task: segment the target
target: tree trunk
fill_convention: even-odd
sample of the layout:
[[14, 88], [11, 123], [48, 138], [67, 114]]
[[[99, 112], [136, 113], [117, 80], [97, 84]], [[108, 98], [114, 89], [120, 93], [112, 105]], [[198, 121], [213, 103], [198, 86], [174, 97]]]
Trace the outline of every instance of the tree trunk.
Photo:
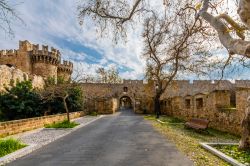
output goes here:
[[250, 148], [250, 95], [247, 100], [247, 107], [245, 111], [245, 115], [241, 123], [242, 129], [243, 127], [241, 138], [239, 145], [239, 149], [246, 149]]
[[63, 99], [64, 107], [66, 111], [67, 115], [67, 119], [69, 123], [70, 121], [70, 119], [69, 112], [66, 100], [68, 96], [67, 94]]
[[158, 119], [160, 115], [160, 96], [158, 95], [156, 95], [154, 101], [154, 109], [156, 110], [154, 110], [156, 114], [156, 118]]
[[51, 105], [49, 103], [48, 110], [44, 112], [44, 116], [48, 116], [51, 112]]

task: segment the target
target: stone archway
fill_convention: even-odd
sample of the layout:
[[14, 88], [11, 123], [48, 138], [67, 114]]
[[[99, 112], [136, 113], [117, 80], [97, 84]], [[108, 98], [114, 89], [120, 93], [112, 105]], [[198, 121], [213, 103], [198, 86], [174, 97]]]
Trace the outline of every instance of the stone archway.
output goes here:
[[123, 108], [128, 109], [132, 109], [133, 107], [133, 102], [132, 98], [127, 95], [124, 95], [120, 97], [119, 100], [119, 108], [121, 109], [125, 109]]

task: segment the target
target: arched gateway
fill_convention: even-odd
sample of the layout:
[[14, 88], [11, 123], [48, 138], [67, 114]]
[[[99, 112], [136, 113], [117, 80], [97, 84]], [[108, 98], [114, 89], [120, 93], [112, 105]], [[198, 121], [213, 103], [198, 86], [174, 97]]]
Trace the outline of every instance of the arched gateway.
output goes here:
[[121, 96], [119, 100], [119, 105], [120, 109], [126, 108], [124, 109], [129, 109], [133, 108], [133, 105], [132, 100], [129, 96], [123, 95], [125, 96]]

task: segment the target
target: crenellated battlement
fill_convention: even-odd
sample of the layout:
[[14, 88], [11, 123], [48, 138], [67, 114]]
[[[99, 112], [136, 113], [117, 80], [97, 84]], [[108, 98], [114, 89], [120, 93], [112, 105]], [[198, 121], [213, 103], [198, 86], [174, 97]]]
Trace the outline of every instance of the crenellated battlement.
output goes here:
[[132, 80], [128, 79], [130, 80], [124, 79], [123, 82], [123, 84], [143, 84], [143, 80]]
[[60, 51], [58, 50], [53, 47], [51, 47], [50, 51], [49, 48], [47, 45], [42, 45], [42, 47], [43, 48], [39, 49], [39, 44], [33, 44], [32, 47], [32, 51], [31, 49], [30, 54], [32, 58], [32, 60], [34, 63], [39, 62], [49, 63], [51, 64], [58, 65], [60, 63], [61, 57]]
[[61, 62], [61, 52], [53, 47], [50, 47], [50, 49], [48, 45], [42, 45], [30, 43], [27, 39], [23, 41], [19, 41], [19, 48], [16, 50], [10, 49], [12, 50], [0, 50], [0, 65], [11, 65], [28, 73], [33, 74], [39, 75], [45, 77], [52, 77], [57, 78], [58, 72], [59, 71], [61, 75], [65, 75], [67, 79], [71, 77], [70, 76], [73, 70], [73, 64], [68, 61], [63, 61], [62, 65]]
[[48, 54], [58, 57], [60, 56], [60, 51], [56, 49], [53, 47], [52, 46], [49, 51], [49, 47], [46, 45], [42, 45], [42, 47], [43, 48], [39, 49], [39, 44], [33, 44], [32, 47], [32, 54], [34, 55], [38, 54], [43, 55], [50, 55]]
[[73, 71], [73, 63], [69, 61], [65, 61], [65, 59], [62, 64], [59, 64], [58, 69], [58, 71], [67, 72], [72, 73]]
[[18, 50], [12, 49], [8, 50], [0, 50], [0, 57], [9, 56], [19, 55], [18, 54]]

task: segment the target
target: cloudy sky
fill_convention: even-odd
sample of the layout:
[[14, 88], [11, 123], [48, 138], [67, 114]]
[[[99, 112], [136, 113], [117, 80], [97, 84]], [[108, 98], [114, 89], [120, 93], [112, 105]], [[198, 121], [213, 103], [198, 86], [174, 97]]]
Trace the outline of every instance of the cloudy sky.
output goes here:
[[43, 45], [41, 44], [52, 46], [60, 50], [62, 55], [63, 59], [73, 61], [76, 67], [80, 65], [86, 72], [95, 73], [95, 70], [99, 67], [103, 67], [116, 66], [123, 78], [136, 79], [143, 79], [143, 61], [141, 61], [141, 49], [142, 47], [140, 39], [137, 39], [140, 33], [139, 30], [129, 34], [127, 41], [116, 45], [112, 40], [112, 38], [100, 38], [100, 36], [96, 35], [96, 31], [91, 23], [86, 26], [82, 27], [78, 24], [76, 6], [78, 1], [66, 0], [55, 1], [49, 0], [18, 0], [13, 3], [17, 4], [16, 9], [25, 23], [15, 22], [12, 26], [15, 34], [14, 38], [7, 35], [4, 31], [0, 31], [0, 49], [17, 49], [19, 40], [28, 40], [33, 43]]
[[[111, 38], [101, 38], [96, 35], [96, 31], [91, 22], [87, 23], [87, 26], [82, 27], [78, 24], [76, 7], [77, 5], [77, 1], [67, 0], [14, 0], [10, 2], [17, 4], [15, 7], [25, 24], [17, 21], [12, 24], [15, 35], [13, 38], [8, 35], [3, 31], [0, 31], [0, 49], [17, 49], [19, 40], [28, 40], [33, 43], [43, 45], [41, 44], [52, 46], [60, 50], [63, 59], [72, 61], [75, 67], [81, 67], [87, 73], [94, 73], [98, 67], [105, 67], [116, 66], [118, 69], [122, 77], [128, 79], [144, 79], [143, 71], [145, 64], [141, 57], [142, 43], [140, 36], [140, 28], [135, 28], [129, 34], [128, 32], [127, 42], [120, 42], [115, 45]], [[247, 76], [245, 71], [243, 75], [237, 77], [237, 79]]]

